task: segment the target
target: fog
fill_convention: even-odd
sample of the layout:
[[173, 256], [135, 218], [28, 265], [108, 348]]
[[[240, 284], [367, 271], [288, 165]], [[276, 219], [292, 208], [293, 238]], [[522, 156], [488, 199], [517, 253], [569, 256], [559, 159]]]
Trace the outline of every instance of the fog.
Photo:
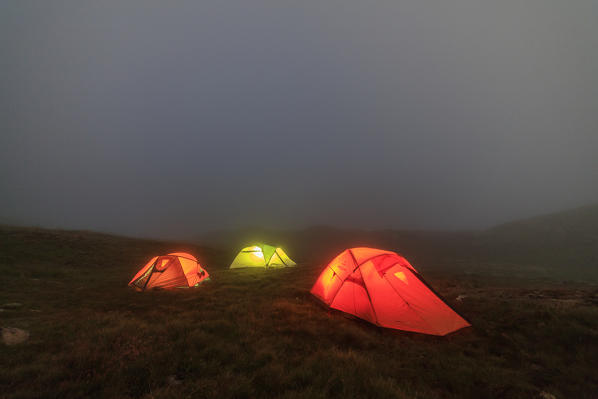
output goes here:
[[422, 1], [244, 1], [169, 2], [137, 1], [92, 2], [36, 1], [3, 2], [0, 9], [0, 223], [107, 231], [132, 235], [185, 238], [209, 230], [256, 226], [287, 229], [323, 224], [341, 227], [415, 229], [482, 229], [509, 220], [598, 202], [598, 2], [592, 0]]

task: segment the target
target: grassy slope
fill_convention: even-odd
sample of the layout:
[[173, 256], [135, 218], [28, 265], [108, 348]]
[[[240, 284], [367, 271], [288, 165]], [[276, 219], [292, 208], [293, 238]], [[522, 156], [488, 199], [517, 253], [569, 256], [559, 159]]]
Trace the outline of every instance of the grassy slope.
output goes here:
[[580, 282], [598, 282], [598, 204], [555, 214], [541, 216], [509, 223], [485, 231], [473, 232], [383, 231], [344, 230], [327, 227], [314, 227], [299, 231], [280, 231], [257, 229], [228, 232], [219, 232], [201, 237], [201, 241], [218, 247], [237, 250], [260, 239], [285, 248], [291, 254], [300, 254], [302, 260], [320, 262], [324, 259], [330, 259], [346, 247], [369, 246], [395, 250], [407, 257], [417, 268], [423, 271], [450, 273], [457, 271], [469, 274], [493, 275]]
[[[16, 301], [23, 305], [0, 312], [0, 325], [28, 329], [32, 336], [27, 343], [12, 347], [0, 346], [0, 397], [219, 397], [374, 397], [423, 398], [538, 397], [543, 390], [559, 397], [592, 398], [598, 390], [598, 289], [594, 286], [493, 278], [432, 268], [429, 263], [458, 264], [463, 255], [456, 248], [469, 237], [403, 235], [398, 237], [408, 244], [406, 250], [433, 286], [475, 326], [444, 338], [384, 330], [324, 309], [307, 293], [329, 255], [321, 248], [304, 259], [289, 250], [289, 254], [302, 262], [297, 268], [285, 270], [226, 270], [232, 254], [190, 245], [130, 239], [92, 233], [9, 228], [0, 228], [0, 305]], [[127, 289], [126, 283], [150, 255], [184, 249], [197, 254], [213, 279], [198, 289], [141, 293]], [[462, 302], [454, 301], [457, 295], [468, 295]], [[331, 252], [339, 244], [331, 239]], [[450, 239], [453, 245], [440, 245]]]
[[484, 253], [484, 259], [488, 261], [501, 262], [536, 271], [544, 276], [570, 280], [589, 280], [598, 281], [598, 204], [571, 210], [509, 223], [498, 226], [483, 233], [476, 243], [478, 250]]

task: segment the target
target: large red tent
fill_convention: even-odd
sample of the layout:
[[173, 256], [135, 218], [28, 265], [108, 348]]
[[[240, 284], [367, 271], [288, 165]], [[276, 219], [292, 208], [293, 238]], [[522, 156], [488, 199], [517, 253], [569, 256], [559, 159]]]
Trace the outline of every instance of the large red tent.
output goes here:
[[441, 336], [471, 325], [458, 314], [437, 295], [405, 258], [393, 252], [370, 248], [352, 248], [344, 251], [330, 262], [323, 271], [310, 292], [330, 307], [353, 315], [383, 327]]

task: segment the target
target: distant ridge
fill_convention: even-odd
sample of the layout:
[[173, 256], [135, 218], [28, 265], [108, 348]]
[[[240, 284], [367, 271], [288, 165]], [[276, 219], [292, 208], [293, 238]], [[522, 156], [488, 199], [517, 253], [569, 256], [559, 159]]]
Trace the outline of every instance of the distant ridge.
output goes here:
[[487, 230], [488, 233], [497, 234], [513, 233], [514, 231], [530, 233], [571, 234], [598, 235], [598, 203], [559, 212], [541, 215], [501, 224]]
[[128, 259], [125, 263], [136, 265], [148, 256], [177, 249], [187, 249], [206, 256], [208, 261], [227, 266], [240, 248], [256, 243], [266, 243], [283, 247], [288, 254], [299, 262], [324, 264], [341, 251], [350, 247], [367, 246], [393, 250], [405, 256], [421, 271], [451, 272], [509, 277], [547, 278], [561, 280], [598, 282], [598, 203], [570, 210], [509, 222], [484, 231], [425, 231], [345, 229], [328, 226], [314, 226], [300, 230], [280, 230], [251, 228], [214, 232], [199, 236], [196, 240], [201, 246], [190, 243], [141, 239], [92, 232], [6, 226], [0, 226], [0, 262], [10, 264], [20, 258], [26, 258], [33, 262], [69, 264], [94, 264], [105, 255], [110, 254], [116, 259]]
[[514, 262], [537, 266], [556, 274], [560, 277], [580, 280], [589, 279], [598, 280], [598, 203], [569, 210], [520, 220], [503, 224], [482, 232], [476, 245], [494, 258], [509, 262]]
[[270, 242], [275, 245], [281, 245], [299, 260], [314, 260], [324, 262], [346, 248], [356, 246], [369, 246], [394, 250], [408, 257], [414, 265], [423, 269], [447, 270], [505, 276], [552, 278], [561, 280], [598, 281], [598, 203], [573, 209], [509, 222], [481, 231], [425, 231], [345, 229], [328, 226], [313, 226], [300, 230], [279, 230], [250, 228], [218, 232], [202, 235], [200, 241], [223, 249], [251, 244], [253, 240]]

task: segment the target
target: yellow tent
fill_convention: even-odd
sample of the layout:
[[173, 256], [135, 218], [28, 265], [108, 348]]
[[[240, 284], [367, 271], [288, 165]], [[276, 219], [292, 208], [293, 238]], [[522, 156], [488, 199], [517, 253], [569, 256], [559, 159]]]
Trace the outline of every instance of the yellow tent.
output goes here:
[[267, 268], [274, 267], [285, 267], [294, 266], [297, 264], [291, 260], [281, 248], [268, 245], [259, 245], [243, 248], [235, 258], [230, 266], [231, 269], [235, 268], [256, 267], [263, 267]]

